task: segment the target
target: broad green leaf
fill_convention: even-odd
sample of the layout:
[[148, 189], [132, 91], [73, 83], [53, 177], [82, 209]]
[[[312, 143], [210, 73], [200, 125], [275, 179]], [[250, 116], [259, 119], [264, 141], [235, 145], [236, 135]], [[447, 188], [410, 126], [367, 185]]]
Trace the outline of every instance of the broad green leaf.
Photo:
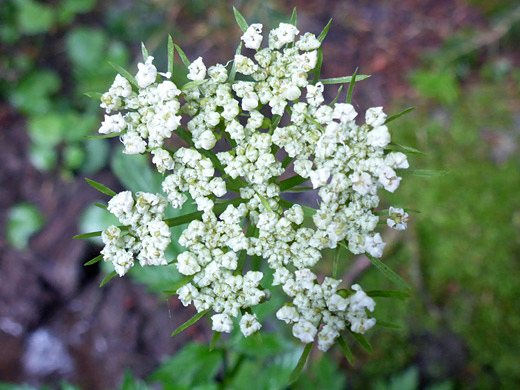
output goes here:
[[387, 124], [392, 121], [399, 118], [404, 115], [414, 110], [416, 108], [414, 107], [410, 107], [401, 112], [386, 119], [385, 124]]
[[297, 23], [297, 10], [295, 6], [293, 9], [293, 10], [290, 22], [290, 24], [296, 27]]
[[[350, 83], [352, 80], [352, 76], [346, 76], [344, 77], [332, 78], [324, 79], [320, 80], [321, 83], [325, 85], [334, 84], [339, 84]], [[361, 81], [371, 77], [370, 75], [356, 75], [356, 81]]]
[[58, 158], [58, 154], [52, 146], [43, 145], [37, 144], [32, 144], [29, 148], [29, 159], [33, 166], [39, 170], [43, 172], [49, 171], [54, 168], [57, 162]]
[[[236, 71], [236, 65], [234, 60], [233, 59], [230, 73], [228, 79], [229, 82], [232, 83], [235, 81]], [[243, 44], [242, 40], [239, 44], [235, 53], [237, 55], [241, 53], [241, 52]]]
[[[18, 30], [23, 34], [33, 35], [47, 32], [54, 24], [57, 14], [51, 5], [44, 5], [37, 1], [29, 0], [25, 0], [21, 1], [18, 1], [18, 12], [16, 13]], [[4, 8], [8, 5], [4, 3]]]
[[341, 335], [337, 338], [338, 343], [344, 354], [348, 362], [353, 366], [354, 364], [354, 359], [351, 351], [347, 344]]
[[305, 347], [301, 356], [298, 362], [290, 377], [288, 384], [290, 385], [296, 382], [299, 378], [301, 374], [309, 356], [313, 345], [315, 343], [308, 343]]
[[111, 152], [110, 146], [108, 142], [101, 140], [91, 140], [84, 143], [84, 148], [86, 155], [85, 159], [82, 165], [79, 170], [82, 174], [93, 174], [99, 171], [105, 167], [108, 162], [109, 156]]
[[379, 259], [375, 258], [370, 255], [366, 253], [367, 258], [372, 262], [372, 264], [390, 280], [396, 284], [407, 289], [412, 289], [411, 286]]
[[347, 105], [351, 103], [354, 87], [356, 80], [357, 76], [358, 68], [356, 68], [354, 74], [351, 76], [352, 78], [351, 82], [349, 83], [349, 87], [347, 91], [346, 101]]
[[243, 16], [238, 10], [236, 7], [233, 7], [234, 14], [236, 21], [238, 25], [244, 33], [246, 32], [249, 26], [247, 22]]
[[99, 71], [100, 65], [107, 61], [106, 54], [108, 43], [108, 36], [103, 30], [89, 27], [78, 27], [70, 30], [67, 34], [65, 41], [66, 53], [76, 72], [79, 72], [83, 75], [90, 74], [94, 72]]
[[61, 86], [61, 78], [54, 72], [50, 70], [39, 69], [31, 72], [26, 76], [21, 79], [19, 83], [7, 91], [9, 94], [9, 100], [12, 105], [23, 113], [31, 116], [39, 114], [48, 114], [54, 105], [51, 95], [57, 92]]
[[102, 287], [107, 283], [114, 277], [117, 275], [116, 271], [113, 271], [102, 280], [99, 287]]
[[200, 312], [195, 315], [189, 320], [177, 328], [171, 335], [171, 337], [175, 336], [176, 335], [189, 327], [195, 323], [199, 320], [210, 311], [208, 310], [210, 309]]
[[213, 334], [212, 339], [210, 343], [209, 350], [210, 352], [214, 350], [220, 338], [221, 334], [221, 332], [216, 332], [216, 330]]
[[107, 195], [111, 197], [113, 197], [117, 195], [117, 193], [102, 184], [87, 178], [85, 178], [85, 179], [90, 186], [102, 193]]
[[411, 294], [407, 292], [403, 291], [385, 290], [373, 290], [371, 291], [367, 291], [366, 294], [372, 298], [377, 297], [392, 298], [401, 300], [405, 300], [411, 297]]
[[40, 230], [44, 223], [44, 219], [42, 214], [36, 207], [35, 205], [27, 203], [19, 203], [10, 209], [8, 213], [6, 227], [6, 237], [9, 244], [15, 248], [19, 249], [23, 249], [27, 247], [30, 237], [39, 230]]
[[148, 50], [146, 48], [144, 42], [141, 42], [141, 47], [143, 59], [143, 61], [147, 62], [146, 61], [149, 56]]
[[92, 265], [98, 262], [103, 259], [103, 255], [98, 255], [98, 256], [85, 263], [84, 266], [87, 266]]
[[181, 60], [186, 67], [188, 67], [192, 64], [191, 63], [187, 57], [182, 49], [176, 44], [174, 44], [174, 47], [177, 51], [181, 59]]
[[358, 342], [367, 352], [372, 353], [373, 349], [371, 345], [365, 337], [361, 334], [353, 332], [349, 330], [351, 334]]
[[140, 191], [154, 193], [159, 193], [162, 189], [162, 182], [164, 178], [155, 170], [151, 168], [148, 158], [144, 155], [127, 155], [122, 152], [122, 148], [117, 148], [113, 156], [111, 163], [112, 170], [123, 186], [127, 189], [135, 193]]
[[168, 69], [167, 71], [172, 74], [173, 74], [174, 64], [174, 59], [175, 47], [173, 43], [173, 40], [171, 35], [168, 35]]
[[332, 21], [332, 17], [319, 35], [318, 38], [317, 38], [320, 43], [322, 43], [327, 35], [329, 30], [331, 26]]
[[135, 78], [130, 73], [120, 66], [114, 63], [110, 62], [109, 63], [119, 74], [125, 78], [133, 85], [137, 88], [139, 88], [138, 84]]
[[207, 345], [194, 343], [188, 343], [172, 357], [165, 362], [151, 375], [150, 380], [157, 382], [163, 385], [164, 390], [211, 390], [218, 390], [216, 379], [219, 369], [222, 367], [223, 353], [219, 348], [209, 353]]

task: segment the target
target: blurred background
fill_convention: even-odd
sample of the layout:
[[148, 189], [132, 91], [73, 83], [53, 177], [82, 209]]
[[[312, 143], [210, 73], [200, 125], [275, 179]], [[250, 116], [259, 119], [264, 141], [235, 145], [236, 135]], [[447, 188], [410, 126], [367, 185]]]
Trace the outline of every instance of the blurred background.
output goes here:
[[[283, 325], [266, 322], [262, 343], [230, 336], [225, 349], [207, 352], [211, 334], [204, 320], [173, 339], [169, 333], [195, 313], [161, 292], [179, 278], [173, 269], [159, 273], [136, 270], [129, 278], [116, 279], [99, 289], [107, 270], [98, 264], [85, 268], [83, 264], [100, 253], [100, 241], [72, 240], [74, 234], [102, 229], [112, 222], [93, 202], [108, 200], [85, 183], [85, 175], [116, 190], [157, 188], [157, 178], [142, 159], [121, 158], [117, 140], [87, 140], [97, 129], [103, 116], [98, 102], [85, 96], [85, 92], [106, 92], [116, 73], [108, 62], [124, 66], [133, 73], [140, 58], [140, 41], [144, 42], [161, 70], [166, 69], [166, 37], [170, 33], [192, 61], [202, 55], [206, 64], [227, 61], [233, 55], [241, 33], [234, 20], [231, 6], [235, 5], [249, 21], [273, 27], [289, 20], [293, 7], [298, 7], [298, 29], [318, 34], [332, 17], [332, 26], [324, 44], [323, 78], [351, 75], [358, 66], [359, 73], [373, 76], [356, 85], [353, 102], [358, 110], [383, 105], [390, 115], [415, 105], [415, 110], [390, 125], [394, 141], [421, 150], [426, 154], [409, 157], [414, 168], [448, 170], [448, 176], [423, 178], [406, 175], [397, 194], [384, 194], [386, 204], [417, 209], [405, 233], [394, 234], [385, 228], [385, 261], [415, 288], [412, 297], [404, 302], [379, 299], [376, 316], [400, 326], [397, 330], [377, 326], [366, 335], [374, 349], [370, 355], [351, 342], [356, 362], [350, 366], [338, 347], [324, 355], [315, 350], [305, 374], [293, 389], [370, 389], [383, 390], [514, 389], [520, 385], [520, 234], [520, 156], [518, 146], [520, 131], [520, 2], [511, 0], [353, 0], [349, 1], [201, 0], [4, 0], [0, 2], [0, 378], [0, 389], [58, 388], [63, 389], [283, 389], [301, 351]], [[362, 257], [345, 257], [340, 267], [345, 281], [359, 281], [366, 290], [395, 288]], [[222, 377], [221, 361], [236, 358], [238, 351], [246, 355], [232, 379]], [[338, 86], [331, 87], [328, 98], [333, 100]]]

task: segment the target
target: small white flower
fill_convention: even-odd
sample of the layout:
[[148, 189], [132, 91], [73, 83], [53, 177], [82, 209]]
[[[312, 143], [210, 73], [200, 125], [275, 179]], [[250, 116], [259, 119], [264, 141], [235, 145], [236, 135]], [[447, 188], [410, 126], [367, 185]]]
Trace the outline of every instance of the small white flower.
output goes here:
[[258, 321], [256, 315], [257, 314], [251, 314], [247, 313], [242, 316], [242, 317], [239, 323], [241, 332], [243, 333], [244, 337], [247, 337], [259, 330], [262, 326]]
[[366, 114], [365, 119], [367, 124], [375, 128], [381, 126], [385, 123], [387, 115], [383, 112], [383, 107], [376, 107], [372, 108], [369, 108], [366, 112]]
[[294, 323], [298, 322], [300, 317], [296, 308], [292, 306], [285, 305], [277, 311], [276, 316], [279, 320], [286, 322], [287, 324]]
[[196, 81], [204, 80], [204, 79], [206, 75], [206, 67], [203, 62], [202, 57], [198, 57], [195, 61], [190, 64], [188, 68], [189, 72], [188, 76], [187, 74], [188, 79]]
[[212, 330], [223, 333], [229, 333], [232, 331], [233, 327], [233, 323], [229, 315], [225, 314], [216, 314], [211, 317], [212, 319]]
[[157, 71], [156, 67], [151, 63], [155, 57], [149, 56], [143, 65], [143, 63], [138, 63], [138, 72], [135, 77], [139, 87], [141, 88], [145, 88], [154, 83], [156, 79], [157, 75]]
[[407, 228], [407, 224], [409, 215], [401, 208], [389, 207], [389, 217], [387, 221], [388, 226], [396, 230], [404, 230]]
[[246, 31], [242, 36], [241, 39], [243, 41], [246, 48], [257, 50], [259, 49], [263, 38], [261, 34], [263, 28], [262, 24], [251, 24]]
[[310, 322], [305, 320], [301, 320], [295, 324], [292, 329], [293, 335], [304, 343], [307, 344], [313, 342], [317, 332], [317, 327]]

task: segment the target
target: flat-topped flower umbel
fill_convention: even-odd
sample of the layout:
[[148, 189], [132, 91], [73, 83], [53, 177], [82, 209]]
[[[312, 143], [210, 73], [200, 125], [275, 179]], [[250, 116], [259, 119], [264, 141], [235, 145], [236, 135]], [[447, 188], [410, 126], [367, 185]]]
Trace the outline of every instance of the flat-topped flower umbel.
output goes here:
[[[153, 164], [164, 177], [161, 194], [123, 192], [113, 197], [107, 208], [123, 225], [110, 227], [101, 234], [106, 247], [101, 251], [105, 261], [111, 262], [121, 277], [138, 261], [142, 266], [167, 264], [164, 252], [173, 239], [185, 248], [175, 261], [178, 271], [187, 277], [176, 292], [184, 305], [193, 304], [201, 315], [212, 310], [213, 329], [217, 332], [232, 332], [234, 317], [240, 317], [240, 329], [246, 338], [263, 327], [252, 310], [268, 298], [272, 286], [280, 286], [291, 300], [277, 310], [276, 317], [292, 326], [293, 335], [304, 343], [312, 343], [317, 337], [319, 348], [324, 351], [330, 348], [345, 329], [362, 334], [375, 325], [376, 320], [367, 315], [374, 310], [375, 302], [356, 284], [347, 289], [341, 289], [341, 280], [326, 276], [321, 283], [312, 270], [322, 258], [323, 250], [341, 245], [354, 254], [366, 254], [373, 258], [381, 258], [385, 244], [376, 229], [381, 218], [373, 212], [379, 205], [378, 189], [395, 192], [401, 181], [397, 171], [409, 167], [404, 153], [387, 150], [391, 137], [386, 124], [387, 118], [381, 107], [367, 109], [363, 124], [358, 123], [358, 113], [349, 102], [351, 90], [345, 103], [334, 101], [326, 104], [323, 92], [330, 80], [318, 80], [322, 59], [321, 46], [326, 31], [318, 37], [311, 33], [301, 34], [295, 25], [282, 23], [263, 37], [261, 24], [248, 25], [240, 18], [244, 33], [237, 53], [228, 66], [220, 64], [207, 67], [201, 57], [190, 63], [181, 50], [180, 55], [188, 69], [187, 83], [180, 87], [170, 80], [173, 69], [173, 45], [172, 41], [170, 67], [166, 73], [159, 73], [147, 53], [135, 77], [117, 75], [113, 84], [100, 100], [107, 114], [98, 132], [107, 135], [118, 135], [127, 154], [151, 153]], [[171, 237], [168, 222], [164, 217], [165, 207], [180, 209], [191, 197], [198, 210], [179, 237]], [[319, 193], [319, 208], [313, 209], [283, 200], [282, 193], [308, 181]], [[391, 207], [386, 215], [388, 226], [398, 230], [405, 229], [408, 215], [403, 209]], [[176, 134], [189, 144], [174, 151], [167, 149], [164, 142]], [[246, 260], [253, 257], [265, 260], [260, 268], [251, 269]], [[271, 286], [263, 284], [265, 271], [273, 274]], [[288, 170], [295, 173], [290, 179], [279, 179]], [[352, 77], [338, 79], [338, 83], [353, 83]]]

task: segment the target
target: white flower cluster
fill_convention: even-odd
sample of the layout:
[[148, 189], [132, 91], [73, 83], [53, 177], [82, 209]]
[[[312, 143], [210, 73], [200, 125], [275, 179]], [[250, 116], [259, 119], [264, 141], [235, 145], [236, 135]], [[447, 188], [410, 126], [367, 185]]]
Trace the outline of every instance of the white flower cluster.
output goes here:
[[102, 105], [108, 114], [113, 111], [126, 110], [125, 114], [105, 115], [105, 119], [98, 131], [102, 134], [121, 134], [120, 139], [125, 146], [124, 153], [129, 154], [141, 154], [150, 149], [163, 147], [164, 139], [172, 137], [172, 132], [179, 127], [181, 118], [179, 114], [180, 104], [178, 96], [182, 93], [171, 80], [165, 80], [160, 83], [156, 83], [157, 69], [152, 63], [153, 57], [149, 56], [144, 64], [138, 63], [139, 70], [135, 78], [139, 88], [137, 92], [133, 91], [130, 82], [118, 74], [110, 89], [101, 97]]
[[168, 226], [164, 221], [164, 211], [167, 205], [167, 201], [163, 196], [149, 193], [138, 193], [135, 201], [130, 191], [125, 191], [116, 195], [109, 201], [108, 210], [117, 217], [125, 228], [111, 226], [101, 233], [105, 246], [102, 252], [105, 261], [112, 262], [119, 276], [123, 276], [134, 264], [134, 259], [139, 260], [141, 266], [150, 265], [166, 265], [165, 251], [171, 242], [171, 234]]
[[[262, 327], [251, 308], [269, 298], [269, 292], [259, 285], [264, 275], [260, 270], [245, 270], [248, 257], [263, 258], [274, 275], [273, 287], [279, 285], [292, 300], [277, 312], [277, 318], [292, 325], [293, 335], [305, 343], [313, 342], [317, 336], [320, 350], [327, 350], [345, 329], [362, 334], [377, 323], [366, 313], [374, 310], [375, 302], [356, 284], [349, 291], [339, 288], [341, 281], [328, 277], [320, 284], [311, 269], [321, 260], [323, 249], [346, 245], [353, 254], [365, 253], [381, 258], [385, 244], [376, 229], [380, 219], [373, 211], [379, 205], [378, 188], [394, 192], [402, 181], [396, 170], [409, 168], [406, 156], [399, 152], [387, 152], [390, 134], [385, 124], [386, 116], [381, 107], [367, 109], [364, 125], [355, 122], [358, 114], [352, 105], [344, 103], [325, 104], [323, 83], [309, 80], [309, 73], [316, 68], [321, 41], [309, 32], [302, 36], [294, 25], [282, 23], [268, 34], [268, 47], [262, 48], [262, 24], [251, 24], [241, 39], [245, 47], [255, 52], [250, 56], [236, 54], [233, 60], [237, 78], [222, 64], [206, 67], [201, 56], [189, 65], [187, 78], [191, 81], [180, 89], [170, 80], [160, 81], [151, 57], [139, 64], [134, 87], [119, 74], [109, 91], [103, 95], [101, 105], [108, 112], [124, 110], [124, 114], [106, 115], [99, 132], [103, 134], [119, 134], [128, 154], [149, 152], [158, 171], [164, 175], [163, 190], [166, 195], [138, 194], [135, 202], [129, 192], [120, 193], [110, 201], [108, 208], [126, 228], [112, 226], [103, 233], [105, 259], [113, 262], [119, 275], [126, 273], [136, 257], [142, 265], [166, 264], [164, 251], [170, 242], [170, 233], [162, 215], [167, 204], [180, 209], [191, 197], [202, 215], [192, 221], [177, 240], [186, 250], [176, 258], [177, 271], [186, 276], [186, 283], [176, 291], [184, 305], [193, 304], [199, 312], [213, 310], [212, 327], [216, 332], [232, 332], [234, 318], [240, 317], [240, 330], [247, 337]], [[321, 201], [317, 211], [281, 200], [281, 177], [288, 165], [278, 160], [281, 148], [291, 161], [295, 173], [318, 189]], [[408, 214], [402, 209], [389, 207], [387, 225], [398, 230], [406, 229]], [[162, 144], [176, 131], [190, 145], [170, 152]], [[230, 191], [239, 195], [239, 201], [215, 212], [216, 203], [226, 202]], [[185, 118], [186, 130], [180, 128], [181, 116]], [[286, 126], [277, 125], [282, 117], [288, 120]], [[304, 224], [305, 217], [314, 222]]]

